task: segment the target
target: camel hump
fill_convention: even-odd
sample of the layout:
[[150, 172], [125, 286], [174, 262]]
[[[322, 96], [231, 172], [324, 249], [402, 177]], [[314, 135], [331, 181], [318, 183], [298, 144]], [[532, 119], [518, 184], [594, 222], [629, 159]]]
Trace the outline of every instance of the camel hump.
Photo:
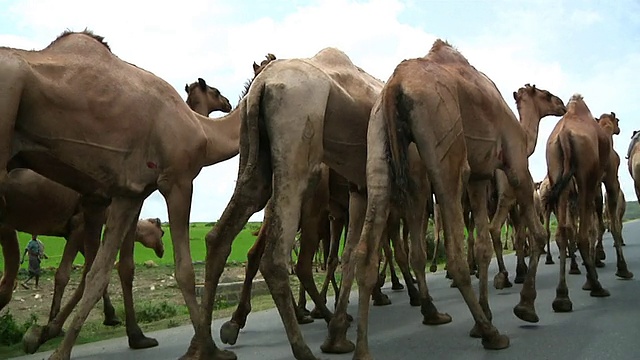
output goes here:
[[350, 58], [342, 51], [336, 48], [330, 47], [320, 50], [312, 59], [315, 61], [324, 64], [335, 66], [343, 65], [344, 66], [354, 66], [354, 65]]
[[56, 50], [73, 51], [78, 52], [85, 49], [88, 46], [97, 45], [111, 53], [110, 47], [103, 37], [95, 34], [90, 30], [86, 29], [82, 31], [77, 32], [66, 30], [48, 45], [44, 50]]
[[465, 65], [471, 66], [467, 59], [450, 44], [447, 42], [440, 39], [437, 39], [433, 44], [426, 58], [432, 61], [439, 63], [457, 63]]

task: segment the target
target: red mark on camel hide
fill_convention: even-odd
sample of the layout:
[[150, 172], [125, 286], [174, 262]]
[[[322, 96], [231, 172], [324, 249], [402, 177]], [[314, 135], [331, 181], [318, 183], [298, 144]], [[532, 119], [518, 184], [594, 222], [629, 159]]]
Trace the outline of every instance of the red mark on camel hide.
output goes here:
[[147, 167], [151, 169], [155, 169], [157, 168], [157, 164], [154, 162], [149, 161], [149, 162], [146, 163]]

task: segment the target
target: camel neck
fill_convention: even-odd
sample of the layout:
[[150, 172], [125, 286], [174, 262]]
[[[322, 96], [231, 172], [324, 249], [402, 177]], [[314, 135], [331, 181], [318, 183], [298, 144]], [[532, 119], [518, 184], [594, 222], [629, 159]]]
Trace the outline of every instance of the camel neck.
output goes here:
[[532, 103], [527, 102], [518, 103], [517, 109], [519, 114], [521, 127], [525, 131], [527, 156], [530, 157], [534, 152], [536, 147], [540, 121], [541, 117], [536, 108]]
[[197, 114], [195, 115], [202, 125], [207, 141], [207, 145], [205, 162], [205, 166], [212, 165], [231, 158], [239, 153], [239, 145], [241, 121], [241, 106], [239, 106], [230, 113], [220, 118], [213, 119]]

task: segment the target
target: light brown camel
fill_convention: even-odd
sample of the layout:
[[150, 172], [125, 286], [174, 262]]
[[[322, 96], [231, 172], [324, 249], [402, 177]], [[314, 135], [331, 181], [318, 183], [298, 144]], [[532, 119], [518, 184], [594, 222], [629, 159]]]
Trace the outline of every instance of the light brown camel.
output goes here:
[[640, 139], [640, 131], [633, 131], [632, 139], [630, 143], [629, 148], [627, 155], [628, 163], [628, 170], [634, 181], [634, 187], [636, 194], [638, 203], [640, 203], [640, 141], [637, 140]]
[[[266, 205], [264, 228], [267, 240], [260, 269], [270, 289], [283, 321], [294, 356], [298, 359], [316, 359], [304, 341], [295, 317], [287, 276], [286, 265], [299, 219], [303, 194], [317, 174], [321, 163], [325, 163], [351, 183], [349, 207], [349, 226], [348, 237], [342, 260], [343, 276], [337, 309], [329, 325], [329, 336], [321, 348], [324, 352], [349, 352], [355, 348], [346, 338], [348, 323], [346, 309], [353, 278], [353, 268], [350, 259], [355, 239], [359, 238], [366, 201], [364, 195], [366, 183], [366, 134], [370, 111], [383, 83], [356, 67], [344, 53], [328, 47], [309, 59], [274, 60], [257, 76], [246, 98], [247, 111], [241, 141], [241, 155], [239, 175], [234, 194], [217, 225], [207, 236], [207, 262], [202, 329], [209, 329], [217, 285], [234, 238], [251, 215]], [[423, 308], [428, 310], [424, 320], [430, 323], [451, 319], [438, 313], [430, 300], [424, 279], [424, 259], [421, 273], [416, 269]], [[197, 353], [214, 345], [211, 336], [196, 336], [192, 340], [191, 352]], [[365, 295], [367, 306], [370, 299], [370, 292]], [[413, 266], [420, 262], [411, 257]], [[418, 255], [425, 251], [412, 251]], [[377, 264], [377, 256], [371, 260]], [[367, 320], [360, 316], [360, 322]]]
[[[9, 174], [5, 184], [7, 191], [5, 198], [6, 203], [0, 223], [0, 241], [3, 245], [17, 240], [16, 231], [42, 235], [64, 237], [67, 241], [64, 248], [63, 255], [55, 275], [54, 291], [49, 318], [49, 322], [53, 321], [60, 310], [64, 289], [68, 283], [73, 262], [79, 251], [85, 256], [85, 267], [83, 275], [90, 269], [97, 247], [105, 218], [105, 212], [85, 212], [79, 194], [28, 169], [14, 169]], [[130, 261], [123, 258], [123, 264], [119, 269], [122, 280], [125, 308], [127, 333], [130, 347], [138, 349], [156, 346], [157, 340], [145, 337], [136, 322], [131, 289], [134, 269], [127, 266]], [[164, 253], [164, 246], [162, 240], [163, 231], [159, 219], [148, 219], [138, 221], [135, 240], [147, 247], [154, 249], [157, 256], [162, 257]], [[104, 325], [120, 325], [106, 288], [103, 295], [104, 315]], [[46, 336], [27, 341], [26, 353], [34, 353], [40, 345], [50, 339]], [[28, 332], [42, 335], [41, 326], [36, 326]], [[68, 308], [72, 309], [79, 299], [72, 299]], [[0, 303], [0, 310], [6, 303], [3, 299]], [[6, 293], [1, 286], [0, 294]], [[10, 299], [11, 291], [6, 301]]]
[[[103, 293], [117, 252], [124, 239], [135, 236], [135, 226], [144, 199], [157, 189], [166, 199], [176, 264], [176, 279], [181, 290], [197, 334], [208, 331], [198, 327], [202, 313], [196, 298], [194, 273], [189, 247], [189, 215], [193, 180], [203, 167], [223, 161], [238, 154], [240, 127], [239, 117], [222, 118], [215, 121], [194, 113], [170, 85], [153, 74], [123, 61], [114, 55], [101, 37], [86, 31], [81, 33], [65, 32], [42, 51], [29, 51], [0, 47], [0, 77], [5, 94], [0, 100], [0, 145], [0, 199], [4, 199], [7, 169], [14, 167], [29, 168], [80, 193], [98, 210], [110, 206], [103, 242], [86, 277], [86, 287], [64, 339], [50, 358], [68, 359], [73, 345], [89, 312]], [[234, 359], [235, 354], [210, 347], [207, 354], [221, 358]], [[134, 247], [122, 247], [120, 255], [130, 253]], [[189, 354], [184, 358], [198, 358], [197, 354]], [[58, 330], [63, 325], [53, 320]]]
[[[318, 291], [314, 281], [312, 270], [313, 258], [320, 242], [319, 231], [324, 217], [328, 217], [330, 200], [337, 203], [345, 203], [348, 198], [337, 198], [340, 196], [345, 197], [349, 194], [343, 191], [335, 194], [330, 193], [330, 188], [335, 187], [344, 182], [338, 174], [329, 175], [329, 168], [322, 164], [323, 169], [313, 188], [309, 188], [302, 205], [299, 228], [301, 232], [300, 251], [295, 268], [295, 272], [301, 283], [301, 291], [298, 303], [295, 309], [298, 323], [303, 324], [313, 321], [305, 307], [306, 303], [305, 291], [309, 293], [316, 306], [314, 313], [316, 317], [324, 317], [328, 322], [333, 314], [326, 306], [326, 290], [322, 293]], [[247, 254], [248, 258], [245, 277], [239, 301], [230, 321], [226, 322], [221, 328], [220, 334], [222, 343], [235, 344], [240, 331], [246, 324], [247, 317], [251, 310], [251, 290], [253, 280], [256, 276], [265, 245], [264, 224], [257, 234], [258, 238]], [[216, 98], [217, 90], [207, 86], [205, 81], [200, 78], [197, 83], [184, 86], [188, 96], [186, 102], [193, 110], [203, 115], [208, 115], [215, 104], [211, 104]], [[269, 53], [259, 66], [254, 62], [254, 75], [257, 76], [276, 57]], [[251, 87], [250, 81], [245, 88], [245, 92]], [[330, 185], [329, 180], [337, 183]]]
[[[569, 297], [565, 274], [566, 263], [567, 243], [571, 235], [567, 217], [568, 197], [569, 193], [567, 187], [573, 177], [576, 183], [578, 199], [579, 225], [576, 240], [587, 274], [587, 284], [592, 296], [602, 297], [611, 295], [599, 282], [591, 250], [595, 239], [595, 222], [593, 218], [595, 214], [595, 201], [598, 188], [604, 182], [609, 200], [609, 214], [614, 213], [617, 203], [617, 194], [620, 190], [617, 174], [619, 159], [613, 150], [612, 135], [619, 132], [618, 121], [614, 114], [603, 114], [596, 123], [581, 94], [573, 94], [567, 106], [567, 112], [554, 128], [547, 142], [546, 154], [551, 191], [548, 205], [556, 211], [558, 222], [556, 241], [560, 250], [560, 275], [555, 299], [552, 305], [555, 312], [567, 312], [572, 310], [572, 303]], [[621, 233], [621, 226], [614, 215], [612, 223], [612, 231], [618, 257], [618, 270], [615, 274], [622, 278], [629, 278], [633, 276], [628, 270], [620, 247]]]
[[[375, 246], [380, 216], [384, 214], [389, 198], [387, 187], [389, 171], [384, 144], [388, 135], [391, 152], [391, 180], [407, 199], [406, 162], [402, 158], [410, 141], [415, 142], [426, 165], [432, 185], [442, 212], [449, 270], [477, 322], [470, 335], [482, 337], [485, 348], [500, 349], [508, 346], [509, 340], [491, 324], [491, 314], [488, 303], [487, 272], [491, 256], [488, 233], [487, 184], [497, 168], [503, 169], [516, 191], [518, 202], [527, 224], [532, 230], [538, 243], [544, 240], [543, 230], [533, 208], [533, 184], [528, 170], [527, 155], [533, 152], [540, 117], [535, 106], [529, 106], [520, 124], [491, 80], [471, 66], [462, 55], [445, 42], [437, 40], [426, 57], [402, 62], [395, 70], [382, 95], [382, 103], [373, 110], [369, 129], [368, 146], [367, 179], [369, 200], [367, 218], [358, 251], [368, 255]], [[463, 224], [461, 198], [468, 177], [467, 191], [478, 234], [474, 255], [479, 265], [480, 299], [475, 298], [468, 275], [469, 269], [463, 258]], [[536, 273], [539, 249], [534, 247], [530, 270], [521, 294], [521, 301], [514, 309], [515, 314], [523, 320], [534, 322], [539, 321], [534, 309]], [[554, 104], [554, 111], [561, 111], [564, 106], [560, 99], [543, 90], [539, 96]], [[365, 330], [359, 329], [359, 333], [366, 340]]]

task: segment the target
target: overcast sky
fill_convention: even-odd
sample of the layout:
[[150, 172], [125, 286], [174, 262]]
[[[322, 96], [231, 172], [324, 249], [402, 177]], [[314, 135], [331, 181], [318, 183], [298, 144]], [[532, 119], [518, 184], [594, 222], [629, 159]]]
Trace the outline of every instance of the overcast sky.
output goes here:
[[[409, 1], [387, 0], [358, 1], [336, 0], [314, 1], [239, 0], [233, 1], [198, 0], [166, 1], [113, 0], [99, 3], [85, 0], [0, 0], [0, 45], [37, 50], [43, 48], [65, 29], [80, 31], [86, 27], [105, 37], [116, 55], [154, 73], [174, 86], [184, 98], [184, 85], [202, 77], [236, 104], [245, 80], [252, 75], [252, 61], [260, 61], [268, 51], [280, 58], [311, 57], [324, 47], [333, 46], [345, 51], [354, 63], [378, 78], [386, 80], [400, 60], [426, 55], [436, 37], [446, 39], [463, 53], [473, 65], [492, 79], [515, 112], [512, 92], [526, 83], [534, 84], [559, 96], [566, 102], [573, 93], [580, 92], [594, 115], [614, 111], [620, 119], [621, 135], [614, 137], [615, 147], [622, 158], [619, 178], [628, 201], [636, 199], [624, 157], [633, 130], [640, 129], [640, 99], [637, 86], [640, 82], [640, 2], [628, 0], [604, 1]], [[233, 191], [239, 160], [235, 158], [204, 169], [195, 181], [191, 221], [214, 221], [219, 218]], [[541, 180], [546, 173], [545, 148], [546, 139], [558, 118], [550, 117], [542, 120], [536, 151], [530, 159], [530, 167], [535, 180]], [[156, 192], [145, 201], [142, 216], [167, 219], [164, 199]], [[253, 220], [262, 220], [262, 212], [252, 216]]]

